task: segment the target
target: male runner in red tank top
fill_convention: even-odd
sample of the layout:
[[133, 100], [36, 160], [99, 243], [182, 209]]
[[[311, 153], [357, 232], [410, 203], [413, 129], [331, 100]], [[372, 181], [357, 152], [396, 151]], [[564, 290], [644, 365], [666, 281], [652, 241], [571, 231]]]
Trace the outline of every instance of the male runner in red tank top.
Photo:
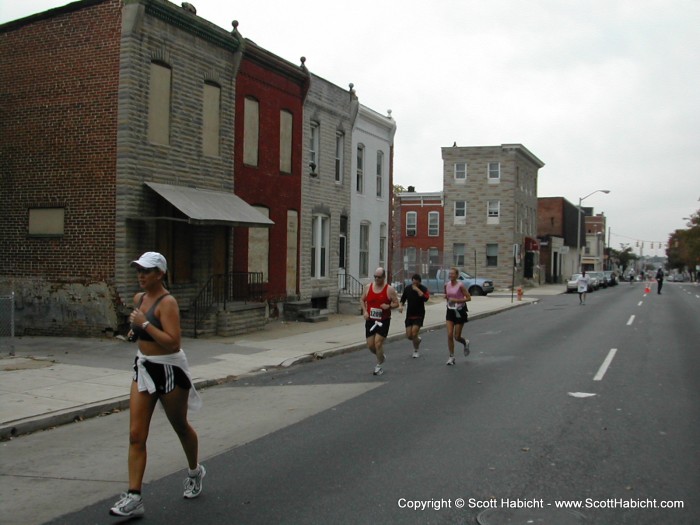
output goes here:
[[380, 267], [374, 271], [374, 282], [367, 285], [363, 292], [361, 303], [363, 315], [366, 321], [365, 330], [368, 348], [376, 356], [377, 362], [373, 375], [383, 375], [382, 365], [385, 360], [383, 344], [389, 332], [391, 309], [399, 307], [398, 294], [394, 288], [386, 283], [386, 271]]

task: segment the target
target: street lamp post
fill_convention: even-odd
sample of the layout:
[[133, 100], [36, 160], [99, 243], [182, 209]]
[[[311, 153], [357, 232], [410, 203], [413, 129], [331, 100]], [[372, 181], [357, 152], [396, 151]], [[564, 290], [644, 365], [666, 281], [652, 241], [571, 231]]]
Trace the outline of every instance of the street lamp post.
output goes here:
[[581, 214], [582, 212], [581, 207], [583, 200], [598, 192], [609, 194], [611, 190], [604, 189], [600, 189], [594, 191], [583, 197], [579, 197], [578, 208], [578, 216], [577, 239], [578, 265], [578, 272], [582, 272], [581, 240], [581, 233], [580, 229], [581, 223]]

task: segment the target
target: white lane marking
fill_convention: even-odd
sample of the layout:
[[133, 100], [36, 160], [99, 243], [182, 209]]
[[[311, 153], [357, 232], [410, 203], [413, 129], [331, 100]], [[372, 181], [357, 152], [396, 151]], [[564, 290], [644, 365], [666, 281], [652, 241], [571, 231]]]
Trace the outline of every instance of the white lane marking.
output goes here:
[[641, 306], [643, 303], [643, 301], [640, 301], [638, 304], [638, 306]]
[[630, 326], [634, 322], [635, 316], [636, 315], [631, 315], [627, 323], [627, 326]]
[[598, 394], [593, 393], [575, 392], [568, 392], [568, 395], [572, 397], [579, 398], [584, 398], [596, 396]]
[[593, 379], [594, 381], [598, 381], [602, 380], [616, 353], [618, 349], [615, 348], [611, 349], [594, 378]]

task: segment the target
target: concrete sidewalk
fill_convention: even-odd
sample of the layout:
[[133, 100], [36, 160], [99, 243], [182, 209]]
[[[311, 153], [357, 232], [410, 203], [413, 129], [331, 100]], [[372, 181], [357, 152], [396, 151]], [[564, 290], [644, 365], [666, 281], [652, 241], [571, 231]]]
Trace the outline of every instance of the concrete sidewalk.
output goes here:
[[[14, 356], [10, 356], [10, 348], [3, 348], [0, 357], [0, 440], [129, 407], [128, 398], [136, 346], [117, 338], [99, 339], [44, 337], [17, 337], [13, 344]], [[234, 380], [249, 375], [365, 348], [364, 321], [360, 316], [330, 315], [329, 321], [321, 323], [287, 323], [274, 320], [262, 331], [231, 338], [192, 339], [183, 337], [182, 345], [187, 355], [195, 385], [202, 388]], [[564, 290], [562, 285], [549, 285], [527, 290], [522, 301], [512, 300], [510, 292], [494, 293], [487, 297], [474, 297], [469, 306], [471, 320], [535, 302], [542, 296], [561, 294]], [[444, 326], [445, 302], [438, 295], [427, 304], [424, 329]], [[388, 341], [405, 337], [404, 315], [394, 310]], [[368, 375], [373, 368], [368, 360]]]

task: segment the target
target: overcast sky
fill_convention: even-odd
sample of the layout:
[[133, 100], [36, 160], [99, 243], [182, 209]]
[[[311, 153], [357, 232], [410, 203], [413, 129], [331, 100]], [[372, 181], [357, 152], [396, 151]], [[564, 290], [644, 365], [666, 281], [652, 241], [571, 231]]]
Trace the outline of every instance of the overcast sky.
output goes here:
[[[645, 240], [645, 254], [664, 255], [663, 249], [650, 250], [650, 243], [666, 242], [671, 231], [687, 227], [684, 218], [700, 209], [700, 1], [696, 0], [392, 0], [357, 0], [347, 3], [318, 0], [235, 2], [227, 0], [190, 0], [200, 16], [228, 30], [236, 19], [242, 35], [295, 64], [305, 55], [309, 70], [344, 88], [353, 82], [361, 103], [383, 114], [390, 108], [398, 126], [395, 142], [395, 184], [415, 186], [417, 191], [439, 191], [442, 187], [441, 147], [521, 143], [547, 164], [540, 170], [538, 196], [563, 196], [573, 203], [597, 189], [610, 189], [610, 194], [595, 193], [582, 203], [606, 214], [612, 232], [611, 246]], [[0, 0], [0, 24], [68, 3], [64, 0]]]

